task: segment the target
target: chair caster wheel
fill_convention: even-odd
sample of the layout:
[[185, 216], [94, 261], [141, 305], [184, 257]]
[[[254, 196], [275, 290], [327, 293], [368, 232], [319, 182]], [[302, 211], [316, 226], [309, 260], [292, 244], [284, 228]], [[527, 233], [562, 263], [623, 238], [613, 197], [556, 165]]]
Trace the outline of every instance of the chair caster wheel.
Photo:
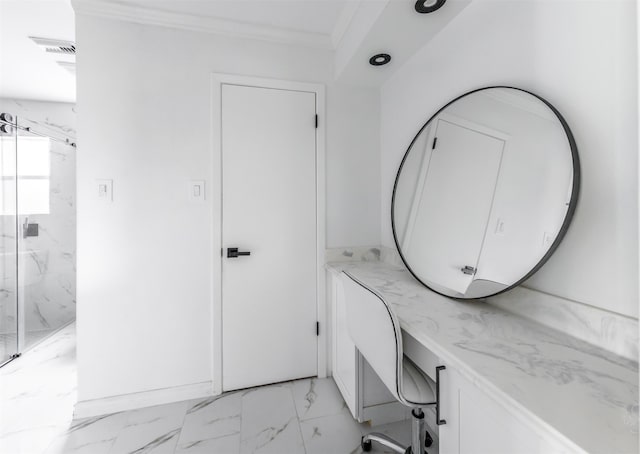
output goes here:
[[434, 440], [433, 439], [429, 433], [430, 432], [426, 432], [425, 437], [425, 447], [429, 447], [432, 446]]
[[366, 441], [365, 442], [364, 435], [361, 439], [361, 447], [364, 452], [368, 452], [372, 450], [372, 443], [370, 440]]

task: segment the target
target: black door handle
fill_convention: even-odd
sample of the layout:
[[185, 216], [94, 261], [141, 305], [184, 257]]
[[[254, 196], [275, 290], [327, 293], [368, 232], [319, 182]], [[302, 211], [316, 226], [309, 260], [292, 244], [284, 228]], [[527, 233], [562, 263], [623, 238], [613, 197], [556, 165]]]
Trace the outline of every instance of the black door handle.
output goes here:
[[227, 248], [227, 257], [230, 258], [236, 258], [239, 256], [249, 256], [251, 252], [247, 251], [239, 251], [238, 248]]

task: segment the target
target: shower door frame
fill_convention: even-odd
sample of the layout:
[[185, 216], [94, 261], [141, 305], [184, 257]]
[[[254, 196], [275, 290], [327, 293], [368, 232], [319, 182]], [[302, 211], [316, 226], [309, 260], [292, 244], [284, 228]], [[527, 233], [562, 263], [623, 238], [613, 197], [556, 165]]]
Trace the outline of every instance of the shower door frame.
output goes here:
[[[24, 345], [24, 331], [20, 326], [24, 316], [24, 309], [20, 303], [19, 288], [19, 278], [18, 273], [20, 260], [18, 251], [19, 245], [18, 231], [19, 227], [18, 214], [18, 199], [17, 144], [18, 135], [17, 118], [10, 114], [9, 115], [10, 120], [5, 120], [3, 112], [3, 118], [0, 119], [0, 123], [7, 125], [11, 128], [11, 132], [2, 134], [13, 135], [13, 152], [14, 168], [12, 169], [13, 181], [13, 192], [15, 205], [13, 214], [7, 216], [14, 216], [13, 229], [14, 233], [13, 246], [13, 251], [15, 255], [15, 262], [12, 267], [15, 271], [14, 282], [14, 294], [12, 306], [13, 306], [15, 315], [15, 350], [5, 358], [0, 358], [0, 367], [4, 366], [17, 358], [21, 356]], [[2, 175], [3, 187], [5, 177]], [[3, 282], [7, 283], [4, 275]]]
[[23, 279], [26, 274], [24, 260], [21, 261], [21, 249], [22, 245], [21, 238], [22, 233], [21, 228], [22, 224], [21, 219], [29, 216], [20, 213], [19, 200], [19, 174], [18, 170], [19, 164], [18, 158], [19, 148], [18, 146], [19, 132], [23, 131], [32, 136], [42, 137], [76, 148], [76, 144], [68, 138], [63, 139], [52, 135], [35, 131], [30, 127], [24, 126], [20, 126], [18, 122], [18, 117], [10, 114], [12, 117], [11, 123], [1, 119], [2, 123], [10, 125], [13, 129], [12, 134], [15, 134], [15, 167], [13, 171], [14, 178], [15, 210], [13, 215], [15, 220], [14, 225], [14, 229], [15, 237], [14, 241], [15, 253], [15, 291], [14, 302], [16, 309], [16, 320], [15, 324], [16, 332], [16, 352], [5, 360], [0, 362], [0, 368], [6, 365], [19, 357], [27, 350], [34, 347], [75, 320], [75, 318], [51, 330], [51, 332], [31, 345], [27, 346], [26, 339], [26, 312], [25, 307]]

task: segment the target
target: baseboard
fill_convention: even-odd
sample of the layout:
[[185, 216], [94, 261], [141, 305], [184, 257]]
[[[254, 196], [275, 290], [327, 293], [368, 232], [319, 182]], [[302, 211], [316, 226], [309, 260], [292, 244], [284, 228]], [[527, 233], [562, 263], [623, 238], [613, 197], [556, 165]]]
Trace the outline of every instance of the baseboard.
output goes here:
[[81, 418], [91, 417], [123, 411], [193, 399], [210, 397], [214, 394], [213, 389], [213, 383], [209, 381], [200, 383], [186, 385], [127, 394], [119, 395], [96, 399], [80, 401], [76, 404], [74, 412], [74, 419]]

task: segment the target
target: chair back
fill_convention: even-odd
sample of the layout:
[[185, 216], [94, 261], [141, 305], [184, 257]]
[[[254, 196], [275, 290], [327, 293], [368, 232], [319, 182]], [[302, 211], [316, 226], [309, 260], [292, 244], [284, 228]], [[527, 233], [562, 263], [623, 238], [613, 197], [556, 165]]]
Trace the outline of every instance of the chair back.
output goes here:
[[399, 395], [399, 380], [401, 376], [403, 356], [401, 331], [399, 323], [395, 314], [388, 306], [381, 296], [363, 285], [355, 278], [346, 272], [341, 272], [340, 277], [344, 291], [347, 325], [348, 331], [355, 345], [382, 381], [397, 400], [404, 401]]

